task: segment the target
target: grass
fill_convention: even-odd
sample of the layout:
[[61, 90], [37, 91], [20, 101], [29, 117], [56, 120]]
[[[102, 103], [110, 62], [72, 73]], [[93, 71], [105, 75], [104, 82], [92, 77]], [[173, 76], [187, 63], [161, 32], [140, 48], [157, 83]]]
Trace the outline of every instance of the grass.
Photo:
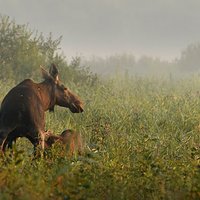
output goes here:
[[[137, 77], [125, 79], [118, 77], [89, 88], [85, 85], [78, 88], [71, 84], [71, 89], [80, 95], [85, 102], [85, 111], [81, 114], [73, 114], [66, 109], [57, 107], [54, 114], [46, 114], [46, 127], [56, 133], [61, 133], [64, 129], [69, 128], [79, 131], [83, 135], [86, 145], [85, 155], [80, 156], [68, 157], [64, 149], [57, 145], [53, 146], [51, 150], [47, 150], [46, 155], [34, 160], [31, 153], [32, 146], [24, 139], [19, 140], [12, 156], [0, 157], [0, 199], [81, 199], [159, 199], [200, 199], [200, 85], [200, 77], [197, 76], [180, 80], [152, 78], [141, 78]], [[12, 82], [7, 85], [0, 83], [0, 100], [12, 86]]]

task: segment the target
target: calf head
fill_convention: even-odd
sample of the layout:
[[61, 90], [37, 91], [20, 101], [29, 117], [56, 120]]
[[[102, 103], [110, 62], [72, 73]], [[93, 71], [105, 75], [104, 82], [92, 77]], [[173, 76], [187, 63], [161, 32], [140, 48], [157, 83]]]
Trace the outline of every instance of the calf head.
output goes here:
[[83, 153], [84, 147], [83, 140], [80, 133], [77, 132], [70, 129], [67, 129], [64, 131], [59, 135], [55, 135], [49, 131], [47, 131], [47, 133], [45, 143], [45, 147], [50, 147], [55, 143], [59, 143], [64, 145], [66, 149], [69, 154], [70, 155], [77, 154], [75, 153], [81, 154]]
[[[53, 64], [52, 64], [50, 68], [49, 73], [44, 70], [42, 70], [44, 79], [46, 79], [50, 80], [54, 82], [54, 93], [55, 105], [60, 105], [58, 106], [69, 108], [71, 112], [76, 113], [84, 112], [83, 111], [83, 104], [79, 97], [73, 93], [66, 87], [61, 83], [59, 79], [57, 67]], [[54, 107], [54, 105], [48, 110], [53, 111]]]
[[46, 148], [50, 147], [55, 143], [57, 142], [62, 143], [62, 137], [57, 135], [54, 135], [52, 132], [48, 131], [47, 132], [47, 133], [45, 137], [46, 137], [45, 140], [45, 146]]

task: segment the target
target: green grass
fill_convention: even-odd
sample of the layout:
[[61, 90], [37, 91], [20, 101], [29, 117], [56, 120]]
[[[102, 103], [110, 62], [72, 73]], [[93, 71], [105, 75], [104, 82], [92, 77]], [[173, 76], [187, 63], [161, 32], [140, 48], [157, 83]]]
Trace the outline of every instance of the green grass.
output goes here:
[[[58, 145], [47, 151], [44, 157], [33, 159], [31, 152], [32, 147], [26, 140], [20, 139], [12, 156], [0, 157], [0, 199], [96, 199], [167, 199], [200, 199], [200, 92], [200, 77], [194, 77], [182, 80], [172, 80], [153, 78], [134, 78], [125, 80], [118, 77], [89, 88], [84, 85], [77, 87], [72, 84], [70, 88], [81, 96], [85, 103], [85, 112], [81, 114], [73, 114], [66, 109], [57, 107], [54, 114], [46, 114], [46, 127], [56, 133], [61, 133], [64, 129], [69, 128], [79, 131], [83, 135], [86, 145], [85, 155], [68, 158], [67, 153]], [[13, 84], [0, 83], [0, 100]]]

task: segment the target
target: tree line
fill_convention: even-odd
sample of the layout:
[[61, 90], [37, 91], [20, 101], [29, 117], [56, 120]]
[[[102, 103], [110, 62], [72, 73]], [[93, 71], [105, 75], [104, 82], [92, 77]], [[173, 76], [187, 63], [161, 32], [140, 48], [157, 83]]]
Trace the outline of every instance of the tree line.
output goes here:
[[40, 79], [40, 65], [47, 66], [54, 62], [58, 66], [62, 79], [66, 82], [73, 81], [78, 84], [86, 83], [90, 84], [95, 82], [97, 79], [96, 75], [91, 72], [87, 67], [80, 67], [80, 58], [74, 57], [70, 63], [67, 63], [66, 59], [64, 55], [60, 50], [60, 45], [62, 37], [55, 39], [54, 40], [51, 32], [47, 37], [37, 31], [32, 31], [27, 25], [23, 24], [17, 24], [15, 20], [11, 20], [9, 16], [4, 16], [0, 15], [0, 71], [1, 69], [0, 78], [2, 80], [11, 79], [17, 82], [22, 80], [26, 78]]
[[93, 56], [92, 58], [81, 61], [86, 65], [90, 67], [93, 71], [104, 76], [121, 73], [130, 75], [134, 76], [135, 75], [159, 75], [163, 74], [164, 75], [168, 74], [181, 75], [186, 75], [190, 74], [199, 73], [200, 69], [200, 43], [194, 43], [196, 44], [191, 44], [186, 47], [181, 53], [180, 57], [175, 59], [171, 61], [163, 60], [157, 57], [145, 56], [141, 56], [140, 58], [136, 58], [133, 54], [121, 54], [109, 56], [105, 58], [97, 57]]
[[96, 74], [100, 74], [104, 76], [111, 75], [118, 73], [123, 73], [127, 75], [145, 75], [176, 74], [187, 74], [200, 72], [200, 43], [191, 44], [182, 51], [180, 57], [170, 61], [163, 60], [149, 56], [141, 56], [138, 60], [133, 54], [125, 54], [109, 56], [105, 58], [95, 57], [83, 60], [79, 57], [74, 57], [70, 63], [68, 63], [60, 47], [62, 37], [54, 39], [51, 32], [47, 37], [37, 31], [32, 31], [27, 24], [18, 24], [8, 16], [4, 16], [0, 15], [0, 71], [1, 69], [0, 77], [1, 81], [8, 78], [17, 81], [21, 81], [22, 79], [30, 77], [36, 80], [40, 78], [40, 65], [48, 66], [49, 64], [54, 63], [59, 66], [59, 70], [62, 78], [67, 82], [84, 83], [94, 84], [98, 79]]

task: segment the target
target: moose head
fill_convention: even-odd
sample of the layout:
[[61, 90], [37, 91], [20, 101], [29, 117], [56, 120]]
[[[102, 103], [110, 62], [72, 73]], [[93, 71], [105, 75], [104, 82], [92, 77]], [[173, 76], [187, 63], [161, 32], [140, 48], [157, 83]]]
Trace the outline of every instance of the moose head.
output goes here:
[[57, 67], [53, 64], [52, 64], [49, 70], [49, 73], [43, 68], [41, 66], [43, 78], [45, 79], [45, 82], [51, 83], [52, 86], [53, 84], [53, 90], [51, 96], [51, 102], [53, 102], [49, 108], [49, 111], [54, 111], [54, 106], [56, 105], [60, 105], [58, 106], [69, 108], [71, 112], [76, 113], [84, 112], [83, 111], [83, 104], [79, 97], [73, 93], [66, 87], [61, 83], [59, 78], [58, 71]]

